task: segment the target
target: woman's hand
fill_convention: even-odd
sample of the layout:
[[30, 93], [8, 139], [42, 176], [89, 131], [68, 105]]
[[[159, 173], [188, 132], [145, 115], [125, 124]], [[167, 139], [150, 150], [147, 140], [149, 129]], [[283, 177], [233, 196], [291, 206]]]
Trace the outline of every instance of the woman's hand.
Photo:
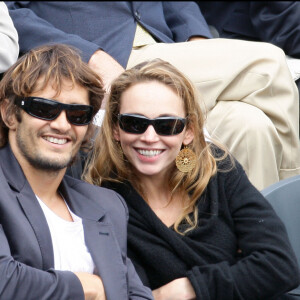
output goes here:
[[183, 278], [179, 278], [174, 280], [163, 286], [157, 289], [152, 291], [155, 300], [192, 300], [196, 299], [196, 295], [194, 290], [188, 278], [184, 277]]

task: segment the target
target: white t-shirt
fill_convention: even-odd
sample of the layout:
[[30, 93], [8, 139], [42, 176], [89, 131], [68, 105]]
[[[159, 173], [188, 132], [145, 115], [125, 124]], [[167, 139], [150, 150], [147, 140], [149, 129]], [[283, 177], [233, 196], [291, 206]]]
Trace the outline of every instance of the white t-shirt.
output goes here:
[[95, 266], [91, 256], [85, 244], [84, 237], [84, 233], [82, 223], [82, 219], [76, 215], [68, 208], [74, 222], [66, 221], [57, 215], [40, 199], [36, 196], [45, 215], [50, 231], [52, 240], [54, 255], [54, 268], [57, 270], [66, 270], [74, 272], [85, 272], [93, 274]]

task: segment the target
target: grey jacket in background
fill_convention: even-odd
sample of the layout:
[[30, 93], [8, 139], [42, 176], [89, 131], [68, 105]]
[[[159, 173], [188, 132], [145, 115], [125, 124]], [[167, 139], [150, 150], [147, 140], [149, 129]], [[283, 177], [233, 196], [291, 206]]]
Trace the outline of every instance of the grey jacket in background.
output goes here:
[[46, 43], [62, 43], [74, 46], [81, 50], [83, 60], [87, 62], [95, 51], [101, 48], [119, 62], [125, 68], [132, 48], [137, 23], [146, 28], [158, 42], [170, 43], [187, 41], [189, 37], [196, 35], [211, 37], [210, 32], [197, 4], [192, 1], [177, 2], [169, 1], [147, 1], [143, 2], [135, 1], [76, 1], [6, 1], [7, 5], [19, 35], [21, 53], [25, 53], [31, 49]]

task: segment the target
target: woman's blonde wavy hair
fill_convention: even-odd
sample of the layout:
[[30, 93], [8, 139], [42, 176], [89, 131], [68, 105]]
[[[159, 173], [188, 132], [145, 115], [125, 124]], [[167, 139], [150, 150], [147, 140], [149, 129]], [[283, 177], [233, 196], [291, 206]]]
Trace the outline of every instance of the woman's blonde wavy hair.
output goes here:
[[[83, 177], [88, 182], [101, 186], [102, 182], [107, 181], [116, 181], [121, 182], [128, 180], [139, 193], [145, 198], [145, 194], [141, 185], [130, 163], [124, 156], [120, 155], [120, 146], [114, 137], [113, 131], [118, 125], [118, 121], [117, 117], [120, 111], [120, 102], [122, 94], [133, 85], [144, 82], [155, 81], [162, 83], [171, 88], [184, 102], [185, 111], [188, 118], [187, 126], [193, 130], [194, 134], [194, 138], [192, 142], [189, 146], [195, 153], [197, 158], [195, 167], [190, 173], [182, 173], [177, 169], [174, 160], [173, 170], [169, 172], [169, 187], [172, 195], [177, 194], [182, 196], [182, 199], [189, 199], [188, 203], [184, 203], [184, 208], [181, 215], [176, 221], [174, 225], [175, 230], [180, 234], [184, 234], [193, 229], [197, 226], [198, 212], [196, 202], [203, 193], [212, 177], [217, 171], [217, 166], [216, 161], [223, 159], [229, 154], [225, 147], [214, 141], [225, 153], [217, 159], [213, 153], [214, 151], [211, 143], [206, 142], [203, 129], [204, 125], [204, 115], [197, 100], [198, 98], [194, 85], [182, 73], [169, 63], [158, 59], [150, 61], [140, 64], [124, 72], [112, 83], [109, 97], [106, 107], [106, 111], [100, 132], [96, 139], [93, 151], [88, 166]], [[183, 232], [179, 232], [178, 227], [182, 221], [188, 222], [188, 229]], [[193, 211], [193, 217], [188, 216], [191, 211]]]

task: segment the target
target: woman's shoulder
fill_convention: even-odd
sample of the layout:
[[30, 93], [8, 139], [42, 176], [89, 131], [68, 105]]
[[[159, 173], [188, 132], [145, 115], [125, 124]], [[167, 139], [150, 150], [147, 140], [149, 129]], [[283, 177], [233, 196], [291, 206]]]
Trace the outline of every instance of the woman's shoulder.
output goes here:
[[225, 150], [214, 144], [210, 144], [212, 154], [216, 160], [217, 170], [216, 174], [211, 178], [209, 185], [212, 185], [219, 190], [223, 190], [227, 195], [229, 195], [234, 192], [239, 183], [244, 180], [247, 176], [242, 166], [229, 151]]
[[211, 152], [216, 161], [217, 169], [217, 173], [225, 174], [230, 173], [228, 174], [243, 172], [243, 168], [239, 162], [236, 159], [226, 148], [222, 148], [219, 146], [215, 144], [211, 143], [212, 144], [209, 144]]

